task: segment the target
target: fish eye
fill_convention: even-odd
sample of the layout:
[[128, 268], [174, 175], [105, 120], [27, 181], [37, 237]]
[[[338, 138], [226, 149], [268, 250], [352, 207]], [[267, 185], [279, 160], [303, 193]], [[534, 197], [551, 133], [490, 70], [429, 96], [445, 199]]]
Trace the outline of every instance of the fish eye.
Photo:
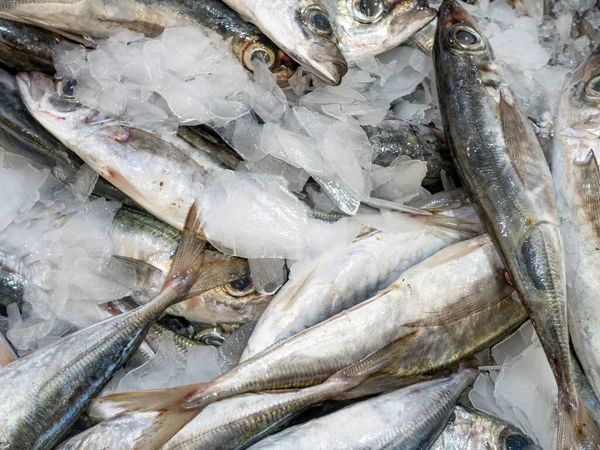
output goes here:
[[353, 9], [354, 17], [358, 22], [365, 23], [372, 23], [380, 18], [384, 11], [384, 4], [382, 0], [354, 0], [353, 5]]
[[244, 65], [250, 70], [253, 70], [253, 62], [260, 59], [264, 62], [269, 69], [275, 67], [277, 60], [276, 54], [274, 50], [263, 43], [259, 41], [253, 43], [245, 50], [243, 58]]
[[333, 32], [332, 26], [330, 20], [326, 14], [322, 9], [313, 6], [308, 8], [304, 13], [304, 20], [307, 25], [313, 30], [318, 33], [324, 35], [331, 35]]
[[471, 28], [466, 27], [462, 25], [456, 25], [450, 32], [450, 36], [452, 43], [456, 44], [457, 47], [461, 49], [473, 51], [477, 50], [481, 50], [485, 48], [485, 44], [481, 36], [476, 31]]
[[588, 82], [585, 89], [585, 92], [588, 97], [600, 97], [600, 75], [597, 75]]
[[77, 80], [73, 79], [69, 79], [65, 80], [66, 79], [56, 78], [55, 81], [55, 89], [58, 95], [62, 97], [70, 98], [74, 98], [74, 89], [77, 84]]
[[517, 434], [512, 434], [507, 436], [505, 442], [506, 443], [505, 450], [526, 450], [530, 445], [528, 440], [524, 436]]
[[255, 292], [254, 286], [250, 274], [236, 280], [224, 286], [227, 293], [235, 297], [242, 297], [251, 294]]

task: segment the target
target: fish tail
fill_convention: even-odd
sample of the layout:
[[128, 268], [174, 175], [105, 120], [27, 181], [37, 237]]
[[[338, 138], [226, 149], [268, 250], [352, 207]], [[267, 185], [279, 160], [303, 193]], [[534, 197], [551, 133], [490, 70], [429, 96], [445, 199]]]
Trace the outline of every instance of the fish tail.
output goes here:
[[578, 395], [574, 403], [571, 396], [559, 391], [558, 408], [558, 418], [556, 450], [577, 450], [600, 449], [600, 431], [591, 418], [587, 410]]
[[151, 412], [159, 412], [151, 428], [136, 440], [133, 450], [152, 450], [161, 448], [165, 443], [204, 409], [207, 404], [188, 406], [188, 402], [192, 397], [196, 397], [198, 393], [210, 389], [213, 383], [207, 382], [166, 389], [128, 392], [112, 394], [98, 398], [96, 402], [109, 403], [128, 411]]

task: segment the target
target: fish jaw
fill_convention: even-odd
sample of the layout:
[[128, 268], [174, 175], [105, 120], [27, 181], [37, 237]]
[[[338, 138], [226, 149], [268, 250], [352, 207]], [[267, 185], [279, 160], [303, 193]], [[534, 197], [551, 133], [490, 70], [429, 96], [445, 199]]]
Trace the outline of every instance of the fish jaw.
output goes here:
[[366, 56], [379, 54], [398, 46], [403, 43], [428, 24], [435, 18], [437, 11], [429, 7], [426, 0], [401, 0], [393, 2], [390, 7], [379, 16], [370, 20], [364, 20], [356, 9], [356, 2], [345, 0], [337, 0], [334, 5], [328, 3], [335, 13], [336, 29], [341, 49], [347, 59], [352, 61]]
[[339, 85], [347, 70], [347, 63], [337, 44], [333, 31], [328, 13], [318, 0], [306, 0], [287, 2], [276, 0], [267, 0], [255, 4], [252, 21], [257, 24], [264, 33], [287, 54], [305, 69], [329, 85]]

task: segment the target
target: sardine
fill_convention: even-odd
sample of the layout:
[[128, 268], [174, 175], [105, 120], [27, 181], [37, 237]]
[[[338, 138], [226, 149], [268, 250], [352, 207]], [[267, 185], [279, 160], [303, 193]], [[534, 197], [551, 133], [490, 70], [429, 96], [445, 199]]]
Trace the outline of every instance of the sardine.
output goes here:
[[[180, 232], [174, 228], [146, 213], [130, 208], [123, 207], [116, 212], [111, 231], [112, 251], [114, 255], [126, 260], [136, 268], [138, 281], [136, 291], [131, 295], [138, 304], [145, 304], [160, 291], [171, 266], [174, 254], [180, 239]], [[240, 324], [258, 318], [273, 297], [257, 293], [253, 285], [250, 273], [246, 272], [239, 279], [197, 295], [170, 307], [166, 312], [183, 317], [195, 324]]]
[[564, 254], [550, 171], [539, 143], [527, 119], [519, 111], [514, 95], [505, 80], [501, 68], [496, 62], [490, 45], [468, 13], [455, 0], [445, 0], [441, 7], [434, 48], [435, 70], [445, 132], [464, 185], [468, 188], [504, 261], [512, 282], [531, 318], [557, 382], [559, 393], [557, 440], [557, 449], [573, 449], [588, 445], [600, 446], [600, 433], [581, 405], [572, 378], [567, 322]]
[[189, 0], [163, 0], [152, 2], [145, 0], [127, 0], [123, 1], [105, 0], [68, 0], [63, 2], [20, 0], [22, 1], [2, 0], [0, 4], [0, 17], [11, 20], [39, 26], [71, 37], [75, 35], [88, 36], [95, 38], [106, 38], [118, 28], [125, 28], [142, 33], [149, 37], [155, 37], [168, 27], [200, 25], [219, 33], [226, 40], [231, 39], [231, 52], [247, 70], [253, 71], [253, 60], [260, 57], [272, 72], [276, 74], [280, 83], [285, 84], [295, 71], [295, 65], [280, 49], [255, 27], [245, 22], [233, 11], [218, 0], [193, 1]]
[[402, 272], [449, 245], [479, 234], [477, 223], [466, 225], [463, 232], [443, 228], [446, 219], [451, 224], [452, 218], [442, 214], [414, 218], [417, 228], [413, 231], [389, 232], [372, 232], [356, 240], [347, 248], [326, 253], [306, 267], [286, 284], [270, 303], [258, 322], [242, 356], [242, 361], [254, 356], [269, 347], [366, 300], [396, 280]]
[[448, 423], [440, 435], [429, 450], [541, 450], [531, 440], [515, 427], [497, 418], [483, 414], [473, 409], [458, 405], [454, 409]]
[[54, 45], [64, 39], [61, 36], [43, 29], [29, 25], [5, 20], [0, 20], [0, 61], [2, 65], [16, 71], [40, 71], [54, 74], [53, 54]]
[[[355, 363], [339, 371], [319, 385], [289, 392], [274, 393], [247, 394], [227, 399], [209, 406], [162, 447], [163, 450], [221, 450], [243, 448], [272, 432], [299, 412], [312, 404], [336, 397], [346, 391], [357, 386], [373, 374], [382, 371], [397, 358], [395, 350], [397, 343], [392, 343]], [[156, 413], [124, 412], [113, 417], [106, 421], [75, 436], [59, 446], [58, 450], [99, 450], [108, 448], [131, 449], [135, 447], [135, 441], [153, 426], [153, 422], [158, 419]]]
[[[195, 205], [190, 211], [176, 260], [161, 294], [147, 305], [132, 311], [100, 322], [61, 339], [53, 344], [16, 361], [0, 370], [0, 396], [3, 400], [0, 406], [0, 448], [31, 450], [52, 448], [70, 427], [88, 404], [105, 386], [116, 371], [122, 366], [144, 338], [151, 324], [172, 304], [183, 299], [188, 292], [201, 278], [203, 285], [208, 286], [228, 281], [229, 272], [225, 276], [204, 264], [203, 251], [206, 244], [197, 234], [200, 229], [200, 221]], [[235, 271], [237, 267], [232, 266], [230, 270]]]
[[600, 305], [597, 298], [600, 288], [600, 256], [597, 251], [600, 246], [600, 174], [596, 154], [600, 154], [600, 53], [596, 52], [575, 72], [561, 98], [554, 144], [553, 171], [554, 182], [566, 254], [568, 290], [568, 316], [573, 346], [596, 395], [600, 396], [600, 338], [596, 331], [600, 323]]
[[378, 127], [374, 127], [366, 125], [362, 126], [373, 149], [373, 163], [382, 166], [389, 166], [398, 156], [406, 156], [412, 159], [417, 159], [427, 162], [427, 173], [422, 183], [424, 187], [430, 190], [440, 190], [441, 184], [440, 178], [442, 169], [451, 175], [454, 171], [449, 151], [446, 147], [442, 132], [432, 127], [419, 127], [400, 120], [385, 120]]
[[444, 426], [462, 392], [474, 381], [478, 374], [477, 369], [465, 369], [447, 378], [423, 382], [359, 403], [301, 425], [289, 428], [265, 439], [254, 445], [249, 449], [306, 450], [355, 449], [383, 450], [388, 449], [417, 450], [429, 447]]
[[333, 24], [340, 48], [345, 57], [351, 61], [370, 55], [377, 55], [400, 45], [433, 20], [437, 13], [435, 9], [429, 8], [427, 0], [403, 0], [392, 2], [381, 0], [324, 0], [325, 5], [333, 19]]
[[78, 103], [65, 90], [65, 86], [46, 75], [37, 72], [23, 73], [17, 75], [17, 83], [23, 99], [29, 111], [41, 124], [65, 145], [80, 156], [84, 161], [109, 182], [133, 199], [149, 212], [169, 224], [181, 230], [189, 207], [202, 191], [205, 180], [212, 171], [225, 170], [206, 154], [204, 165], [198, 164], [198, 157], [193, 159], [181, 150], [148, 132], [115, 124], [112, 120]]
[[313, 74], [324, 82], [331, 85], [339, 85], [343, 76], [347, 71], [347, 62], [338, 47], [330, 17], [320, 0], [265, 0], [261, 1], [249, 0], [226, 0], [223, 2], [239, 13], [242, 18], [254, 24], [267, 36], [307, 71]]
[[[104, 397], [102, 401], [121, 402], [123, 406], [133, 410], [163, 410], [161, 423], [139, 441], [139, 448], [153, 449], [164, 443], [208, 404], [234, 395], [258, 390], [299, 387], [318, 384], [340, 369], [357, 361], [373, 351], [401, 338], [407, 351], [411, 348], [414, 357], [425, 353], [410, 346], [415, 339], [421, 345], [427, 342], [431, 327], [443, 325], [454, 330], [458, 337], [469, 334], [466, 327], [474, 324], [468, 320], [460, 321], [494, 305], [501, 309], [501, 326], [508, 326], [514, 321], [521, 323], [524, 318], [521, 305], [509, 297], [513, 288], [508, 284], [503, 267], [488, 236], [482, 236], [447, 247], [421, 263], [405, 271], [393, 284], [370, 299], [274, 346], [237, 366], [211, 382], [159, 391], [121, 393]], [[429, 344], [432, 348], [441, 347], [444, 354], [456, 355], [452, 339], [440, 339]], [[399, 370], [408, 370], [402, 365]]]

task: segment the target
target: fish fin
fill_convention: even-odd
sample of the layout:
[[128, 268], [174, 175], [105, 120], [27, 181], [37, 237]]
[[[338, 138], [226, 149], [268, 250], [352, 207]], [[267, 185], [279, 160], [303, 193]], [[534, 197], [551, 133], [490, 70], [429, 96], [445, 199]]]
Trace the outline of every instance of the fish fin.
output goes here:
[[381, 348], [371, 353], [359, 360], [340, 370], [331, 376], [327, 381], [332, 381], [342, 379], [351, 379], [355, 381], [357, 385], [364, 381], [371, 376], [391, 367], [400, 359], [404, 357], [410, 346], [406, 344], [410, 342], [421, 332], [418, 329], [407, 333]]
[[132, 450], [154, 450], [162, 448], [173, 436], [198, 415], [199, 411], [195, 410], [178, 409], [159, 414], [154, 420], [151, 428], [135, 440]]
[[225, 259], [216, 259], [211, 261], [205, 262], [202, 267], [202, 271], [197, 281], [190, 290], [186, 296], [186, 300], [190, 298], [227, 283], [235, 281], [247, 275], [248, 271], [248, 262], [245, 258], [233, 258]]
[[482, 299], [480, 294], [475, 294], [466, 297], [457, 305], [453, 305], [452, 308], [448, 308], [441, 311], [434, 312], [428, 317], [404, 324], [405, 327], [417, 327], [440, 326], [445, 325], [462, 320], [472, 315], [483, 311], [505, 300], [509, 296], [491, 296]]
[[559, 392], [557, 421], [558, 419], [556, 450], [562, 450], [585, 449], [596, 449], [600, 448], [600, 431], [590, 416], [578, 395], [577, 400], [577, 405], [573, 405], [568, 394]]
[[597, 237], [600, 238], [600, 172], [594, 151], [592, 149], [583, 161], [575, 163], [573, 173], [575, 177], [575, 184], [578, 188], [584, 203], [584, 211], [591, 223]]
[[394, 377], [393, 375], [385, 374], [381, 374], [370, 378], [356, 387], [336, 396], [332, 400], [338, 401], [355, 399], [392, 391], [419, 382], [431, 380], [433, 378], [428, 376], [406, 378], [402, 377]]
[[201, 229], [201, 215], [199, 209], [197, 199], [189, 209], [185, 222], [180, 242], [174, 257], [168, 274], [162, 289], [164, 290], [172, 280], [183, 277], [190, 278], [197, 280], [204, 267], [204, 251], [206, 247], [206, 240], [202, 238]]
[[476, 228], [480, 225], [461, 218], [446, 216], [442, 214], [435, 214], [432, 216], [428, 216], [423, 218], [426, 224], [434, 227], [443, 228], [474, 236], [481, 234]]
[[427, 216], [432, 214], [432, 213], [422, 209], [407, 205], [397, 203], [386, 200], [369, 197], [361, 199], [361, 203], [376, 209], [382, 209], [386, 210], [403, 212], [415, 215], [422, 215]]

